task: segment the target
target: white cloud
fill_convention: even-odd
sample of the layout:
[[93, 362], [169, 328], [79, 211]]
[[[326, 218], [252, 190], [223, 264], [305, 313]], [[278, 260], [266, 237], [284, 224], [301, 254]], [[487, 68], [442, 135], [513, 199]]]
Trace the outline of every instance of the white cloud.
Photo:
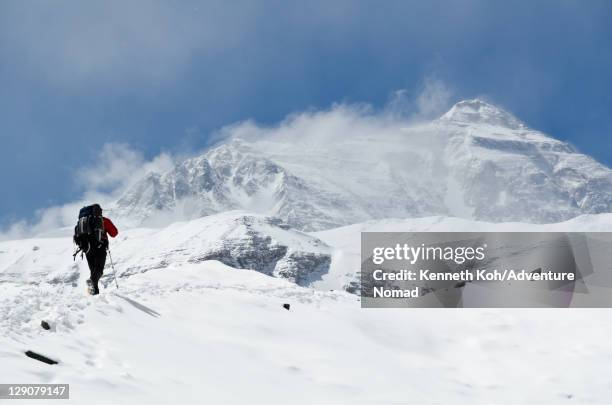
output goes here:
[[22, 220], [15, 223], [0, 232], [0, 241], [5, 240], [18, 239], [36, 236], [40, 236], [52, 232], [61, 232], [61, 229], [69, 226], [74, 226], [79, 209], [84, 206], [90, 204], [95, 201], [103, 205], [110, 201], [108, 195], [91, 192], [86, 192], [79, 200], [63, 205], [50, 207], [38, 210], [30, 220]]
[[38, 210], [30, 220], [21, 220], [0, 231], [0, 240], [6, 240], [30, 237], [56, 231], [61, 228], [74, 226], [78, 212], [81, 207], [95, 203], [99, 203], [104, 207], [112, 204], [124, 190], [150, 172], [164, 172], [170, 170], [174, 164], [174, 158], [169, 153], [162, 153], [150, 160], [146, 160], [141, 152], [124, 143], [110, 143], [104, 145], [96, 160], [91, 164], [80, 169], [74, 180], [85, 190], [78, 200], [62, 205], [49, 207]]
[[417, 112], [418, 115], [423, 118], [432, 118], [440, 115], [448, 109], [453, 94], [450, 88], [442, 81], [436, 77], [430, 76], [423, 81], [420, 92], [416, 98]]
[[390, 97], [385, 109], [387, 113], [396, 119], [409, 119], [413, 121], [426, 120], [438, 117], [450, 108], [453, 91], [446, 83], [434, 75], [430, 75], [423, 79], [414, 94], [409, 93], [407, 89], [400, 89], [393, 92]]
[[409, 92], [405, 89], [401, 89], [393, 92], [388, 102], [386, 107], [386, 111], [393, 116], [398, 118], [410, 116], [414, 111], [414, 100], [409, 97]]
[[142, 152], [132, 149], [129, 145], [121, 143], [106, 143], [97, 157], [97, 161], [93, 165], [82, 168], [78, 173], [76, 181], [87, 190], [91, 191], [106, 192], [111, 194], [115, 194], [119, 193], [145, 174], [151, 172], [163, 172], [171, 169], [173, 165], [173, 159], [168, 153], [162, 153], [150, 161], [146, 161]]

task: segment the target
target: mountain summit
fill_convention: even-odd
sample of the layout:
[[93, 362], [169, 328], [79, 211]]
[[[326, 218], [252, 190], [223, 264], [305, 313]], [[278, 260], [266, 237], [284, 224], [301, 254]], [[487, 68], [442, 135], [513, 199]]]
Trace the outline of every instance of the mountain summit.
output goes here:
[[513, 129], [517, 129], [526, 128], [525, 124], [523, 123], [510, 113], [498, 107], [478, 99], [459, 101], [446, 113], [439, 120], [459, 123], [472, 124], [486, 124], [494, 126], [500, 126]]
[[167, 220], [197, 217], [234, 209], [239, 209], [279, 218], [292, 227], [306, 231], [322, 230], [374, 219], [417, 217], [443, 215], [498, 222], [515, 221], [535, 223], [559, 222], [583, 214], [612, 212], [612, 171], [586, 155], [578, 153], [569, 145], [528, 127], [511, 114], [486, 102], [477, 99], [459, 102], [440, 118], [428, 123], [412, 126], [402, 121], [377, 120], [344, 108], [293, 117], [276, 128], [260, 128], [252, 124], [243, 124], [233, 138], [200, 155], [180, 162], [169, 172], [149, 174], [125, 192], [112, 209], [114, 216], [128, 218], [136, 225], [162, 217]]

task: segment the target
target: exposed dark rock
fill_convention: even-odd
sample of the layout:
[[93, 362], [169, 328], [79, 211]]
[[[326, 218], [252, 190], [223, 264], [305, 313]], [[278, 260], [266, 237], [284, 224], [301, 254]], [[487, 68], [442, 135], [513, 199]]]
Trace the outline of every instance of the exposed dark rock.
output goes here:
[[58, 361], [49, 358], [45, 356], [35, 352], [31, 351], [26, 351], [25, 354], [28, 357], [39, 361], [50, 365], [58, 364]]
[[350, 281], [349, 283], [343, 286], [343, 289], [347, 292], [353, 294], [360, 294], [361, 288], [361, 283], [358, 281]]
[[[199, 253], [188, 261], [197, 263], [208, 260], [217, 260], [231, 267], [238, 268], [252, 269], [268, 275], [287, 279], [299, 285], [306, 286], [312, 282], [321, 278], [323, 274], [328, 272], [331, 261], [331, 254], [323, 253], [291, 250], [291, 248], [275, 240], [270, 236], [260, 232], [254, 225], [255, 218], [251, 217], [243, 217], [239, 219], [241, 225], [246, 227], [246, 232], [237, 237], [222, 239], [218, 246], [208, 251]], [[281, 228], [282, 222], [275, 218], [268, 218], [266, 224]], [[324, 246], [323, 241], [319, 244]]]
[[316, 280], [321, 279], [322, 275], [328, 272], [331, 261], [331, 257], [326, 254], [318, 254], [310, 252], [294, 252], [287, 255], [277, 262], [274, 271], [274, 275], [284, 278], [294, 282], [299, 285], [305, 286]]

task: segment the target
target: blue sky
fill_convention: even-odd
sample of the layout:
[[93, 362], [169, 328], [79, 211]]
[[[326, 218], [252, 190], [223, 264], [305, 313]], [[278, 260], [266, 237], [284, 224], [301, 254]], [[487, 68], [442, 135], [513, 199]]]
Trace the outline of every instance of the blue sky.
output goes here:
[[444, 84], [454, 100], [482, 96], [508, 109], [531, 126], [570, 143], [608, 165], [612, 165], [612, 2], [606, 1], [332, 1], [180, 1], [16, 1], [0, 1], [0, 179], [3, 189], [0, 201], [0, 226], [33, 215], [34, 210], [75, 200], [86, 188], [74, 175], [80, 167], [89, 166], [107, 143], [124, 143], [141, 152], [146, 160], [164, 151], [184, 153], [205, 147], [211, 133], [227, 124], [251, 118], [264, 124], [278, 122], [291, 112], [328, 107], [335, 102], [365, 102], [381, 109], [396, 90], [404, 89], [409, 96], [416, 95], [430, 78]]

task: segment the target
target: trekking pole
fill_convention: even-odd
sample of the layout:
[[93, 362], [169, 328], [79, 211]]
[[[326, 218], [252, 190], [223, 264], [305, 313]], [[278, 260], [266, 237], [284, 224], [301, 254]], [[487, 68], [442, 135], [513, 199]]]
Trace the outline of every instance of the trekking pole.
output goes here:
[[114, 266], [110, 249], [110, 247], [107, 247], [107, 248], [109, 255], [111, 266], [113, 270], [113, 273], [116, 284], [117, 289], [119, 289], [118, 283], [117, 281], [116, 274]]

